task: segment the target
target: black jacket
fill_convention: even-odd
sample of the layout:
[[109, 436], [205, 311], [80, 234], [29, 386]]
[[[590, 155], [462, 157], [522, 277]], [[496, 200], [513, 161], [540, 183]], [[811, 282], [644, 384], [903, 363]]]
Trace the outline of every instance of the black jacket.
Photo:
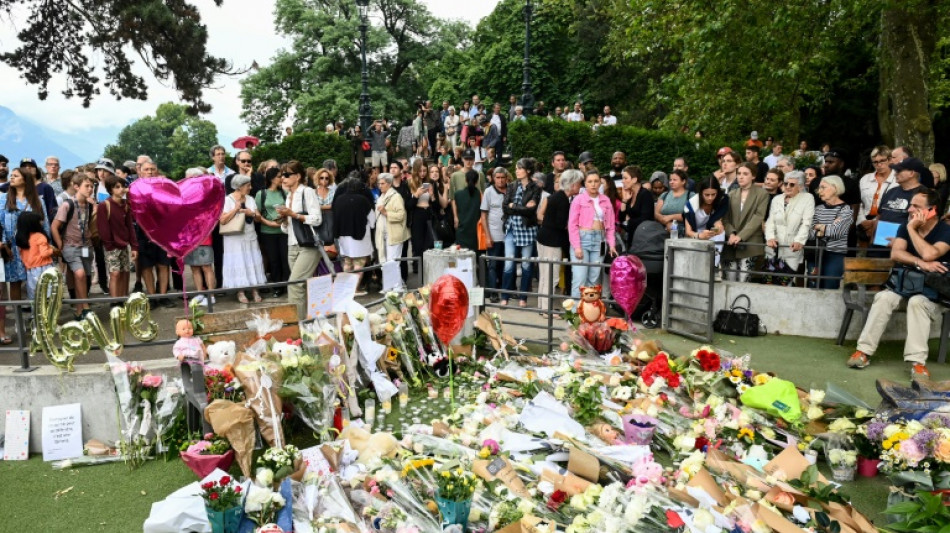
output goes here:
[[360, 192], [348, 192], [341, 195], [335, 196], [332, 205], [332, 209], [334, 237], [338, 238], [346, 236], [359, 240], [365, 236], [367, 229], [367, 217], [374, 207], [373, 202]]
[[[542, 190], [533, 182], [529, 180], [528, 184], [523, 193], [521, 201], [516, 205], [512, 207], [508, 205], [513, 203], [520, 182], [513, 183], [508, 186], [505, 196], [503, 211], [506, 222], [508, 217], [513, 216], [522, 216], [525, 227], [532, 227], [537, 225], [537, 209], [540, 203]], [[526, 207], [532, 200], [534, 203], [533, 207]]]
[[547, 197], [545, 214], [540, 226], [537, 238], [537, 242], [545, 246], [556, 248], [564, 248], [569, 246], [568, 224], [570, 205], [570, 201], [563, 191], [558, 191]]

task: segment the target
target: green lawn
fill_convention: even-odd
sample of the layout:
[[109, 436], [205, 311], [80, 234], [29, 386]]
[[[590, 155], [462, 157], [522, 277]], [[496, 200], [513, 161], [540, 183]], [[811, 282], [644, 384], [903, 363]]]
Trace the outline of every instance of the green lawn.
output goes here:
[[[140, 531], [152, 503], [197, 478], [177, 459], [150, 461], [134, 472], [129, 472], [124, 464], [118, 463], [54, 472], [39, 456], [24, 462], [0, 462], [0, 501], [4, 501], [1, 531], [96, 531], [117, 532]], [[738, 355], [751, 352], [755, 369], [771, 371], [804, 387], [823, 387], [830, 380], [874, 405], [879, 403], [873, 380], [882, 377], [907, 381], [910, 372], [900, 358], [902, 343], [885, 343], [869, 368], [859, 371], [847, 369], [844, 362], [853, 349], [853, 343], [844, 347], [834, 346], [833, 341], [781, 336], [749, 339], [717, 336], [715, 345]], [[844, 488], [852, 496], [855, 506], [876, 522], [885, 505], [888, 483], [881, 477], [873, 479], [860, 479]], [[415, 417], [426, 423], [433, 415], [450, 409], [449, 402], [422, 402], [430, 405], [424, 413], [401, 412], [396, 401], [392, 412], [378, 423], [397, 431]], [[696, 342], [657, 332], [646, 331], [647, 336], [657, 338], [672, 352], [684, 355], [697, 346]], [[291, 426], [288, 439], [303, 446], [314, 442], [305, 428]], [[950, 380], [950, 367], [933, 364], [931, 370], [935, 379]], [[463, 383], [463, 390], [470, 396], [478, 392], [474, 386]]]

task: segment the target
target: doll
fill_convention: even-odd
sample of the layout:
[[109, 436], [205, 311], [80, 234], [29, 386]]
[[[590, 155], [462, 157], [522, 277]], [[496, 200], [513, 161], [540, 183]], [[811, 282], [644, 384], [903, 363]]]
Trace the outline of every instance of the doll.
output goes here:
[[597, 422], [588, 428], [591, 434], [603, 441], [609, 445], [620, 445], [625, 443], [620, 439], [618, 431], [614, 427], [604, 422]]
[[173, 346], [173, 355], [181, 362], [195, 363], [194, 362], [204, 363], [206, 356], [206, 350], [203, 341], [199, 338], [194, 336], [194, 329], [189, 319], [180, 319], [176, 324], [176, 334], [179, 338]]

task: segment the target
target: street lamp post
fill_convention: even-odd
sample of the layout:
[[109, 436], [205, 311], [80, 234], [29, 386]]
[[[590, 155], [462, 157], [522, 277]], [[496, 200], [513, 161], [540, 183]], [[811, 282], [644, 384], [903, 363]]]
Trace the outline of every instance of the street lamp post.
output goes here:
[[372, 108], [368, 91], [368, 67], [366, 54], [367, 42], [368, 14], [369, 0], [356, 0], [359, 9], [360, 21], [359, 27], [361, 38], [360, 44], [361, 52], [361, 76], [362, 88], [360, 96], [359, 111], [359, 118], [360, 126], [364, 136], [368, 137], [372, 121]]
[[525, 43], [523, 65], [523, 82], [521, 102], [524, 115], [531, 115], [533, 112], [535, 101], [531, 86], [530, 65], [531, 21], [532, 20], [533, 8], [532, 0], [526, 0], [524, 11], [525, 23]]

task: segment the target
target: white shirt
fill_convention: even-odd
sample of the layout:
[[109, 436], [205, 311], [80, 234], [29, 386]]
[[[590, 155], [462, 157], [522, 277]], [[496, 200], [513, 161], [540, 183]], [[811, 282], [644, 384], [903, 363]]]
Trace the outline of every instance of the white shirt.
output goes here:
[[[285, 204], [288, 207], [295, 213], [299, 214], [306, 211], [305, 219], [301, 222], [315, 228], [320, 225], [322, 219], [321, 206], [315, 190], [309, 187], [301, 185], [293, 192], [288, 192]], [[289, 218], [288, 217], [282, 225], [281, 230], [288, 234], [288, 245], [293, 246], [298, 244]]]
[[615, 125], [617, 124], [617, 120], [616, 116], [612, 115], [605, 115], [603, 119], [603, 125]]
[[874, 171], [865, 175], [860, 179], [859, 184], [861, 202], [856, 223], [860, 223], [866, 220], [874, 201], [876, 191], [878, 194], [877, 202], [880, 209], [880, 201], [883, 197], [886, 191], [897, 186], [895, 172], [892, 170], [886, 180], [882, 183], [878, 193], [878, 183]]
[[501, 116], [498, 114], [492, 114], [490, 121], [491, 124], [495, 125], [499, 132], [501, 132], [502, 127], [502, 123]]
[[582, 112], [572, 112], [567, 115], [567, 121], [570, 122], [580, 122], [584, 121], [584, 117]]
[[777, 155], [771, 154], [763, 159], [763, 160], [768, 166], [771, 169], [775, 167], [779, 158], [783, 155]]

